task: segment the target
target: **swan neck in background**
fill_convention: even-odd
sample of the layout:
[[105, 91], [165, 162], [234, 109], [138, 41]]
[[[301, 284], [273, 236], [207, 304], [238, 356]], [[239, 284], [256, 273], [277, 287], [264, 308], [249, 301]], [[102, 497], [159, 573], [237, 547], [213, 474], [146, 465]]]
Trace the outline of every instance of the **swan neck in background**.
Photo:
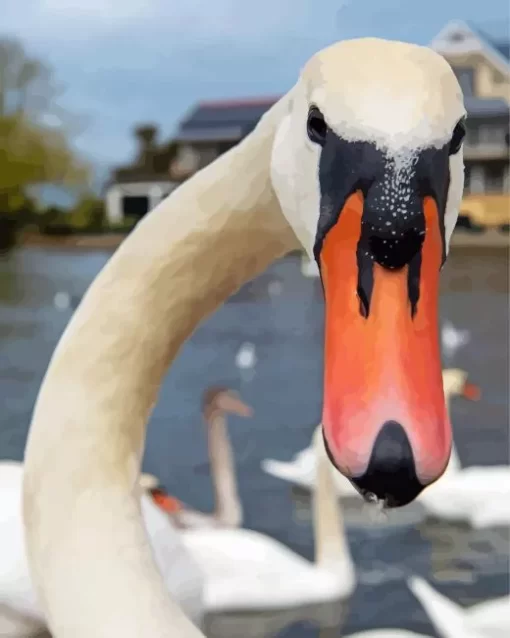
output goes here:
[[286, 108], [284, 97], [261, 121], [255, 131], [240, 144], [184, 183], [144, 218], [121, 245], [91, 285], [67, 327], [53, 355], [37, 398], [26, 449], [24, 487], [24, 520], [31, 573], [54, 638], [104, 638], [109, 637], [196, 638], [202, 635], [169, 597], [154, 561], [141, 518], [138, 480], [148, 418], [156, 402], [162, 378], [182, 345], [200, 322], [249, 279], [262, 272], [272, 261], [296, 247], [296, 239], [281, 212], [269, 180], [270, 153], [275, 130]]
[[337, 571], [339, 564], [351, 563], [350, 552], [346, 537], [341, 508], [334, 482], [332, 472], [335, 471], [326, 453], [321, 429], [317, 429], [314, 435], [313, 444], [316, 457], [316, 485], [312, 493], [314, 534], [315, 538], [315, 556], [316, 564], [322, 568]]
[[242, 505], [239, 497], [235, 465], [234, 454], [228, 432], [226, 415], [223, 413], [212, 416], [208, 429], [209, 453], [213, 486], [215, 494], [215, 517], [224, 527], [241, 527], [243, 516]]

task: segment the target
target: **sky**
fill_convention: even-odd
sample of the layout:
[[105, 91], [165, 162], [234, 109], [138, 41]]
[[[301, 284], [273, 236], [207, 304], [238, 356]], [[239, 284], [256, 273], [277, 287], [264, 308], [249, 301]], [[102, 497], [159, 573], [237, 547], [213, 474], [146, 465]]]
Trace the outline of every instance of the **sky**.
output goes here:
[[109, 166], [130, 163], [135, 149], [132, 127], [143, 122], [153, 122], [159, 127], [161, 139], [168, 139], [188, 110], [199, 100], [283, 94], [293, 85], [303, 64], [315, 52], [339, 39], [370, 36], [427, 44], [450, 19], [465, 19], [503, 39], [508, 33], [509, 11], [507, 0], [255, 0], [43, 0], [2, 0], [0, 35], [14, 35], [22, 41], [29, 53], [39, 56], [51, 65], [58, 83], [66, 88], [59, 102], [73, 113], [84, 117], [86, 127], [75, 140], [76, 147], [103, 172]]

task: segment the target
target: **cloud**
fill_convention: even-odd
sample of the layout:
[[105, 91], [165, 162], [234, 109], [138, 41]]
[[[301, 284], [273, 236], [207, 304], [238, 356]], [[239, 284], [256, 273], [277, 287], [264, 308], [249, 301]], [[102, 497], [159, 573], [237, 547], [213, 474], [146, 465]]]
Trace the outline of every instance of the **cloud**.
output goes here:
[[[138, 121], [157, 122], [165, 135], [169, 135], [188, 109], [200, 99], [283, 93], [294, 83], [301, 67], [312, 53], [338, 39], [370, 35], [422, 42], [429, 40], [449, 19], [461, 17], [474, 20], [486, 13], [483, 5], [457, 0], [429, 0], [424, 4], [394, 0], [260, 0], [251, 3], [236, 0], [76, 0], [0, 0], [2, 6], [0, 32], [13, 34], [22, 39], [28, 49], [50, 63], [55, 70], [58, 81], [68, 87], [62, 103], [75, 113], [87, 115], [91, 125], [78, 140], [79, 146], [101, 161], [126, 162], [134, 147], [130, 130]], [[506, 15], [506, 0], [491, 0], [494, 5], [493, 14]]]
[[22, 6], [19, 0], [4, 0], [7, 6], [3, 10], [2, 25], [4, 29], [16, 29], [20, 35], [30, 35], [32, 39], [41, 42], [52, 39], [56, 45], [66, 46], [114, 37], [132, 37], [150, 30], [152, 38], [159, 39], [166, 36], [169, 43], [174, 40], [217, 41], [226, 39], [241, 46], [254, 42], [260, 45], [261, 36], [280, 34], [287, 27], [291, 29], [304, 25], [311, 11], [310, 3], [305, 0], [260, 0], [255, 3], [242, 4], [235, 0], [184, 0], [178, 3], [167, 0], [66, 0], [25, 0]]
[[[316, 48], [317, 28], [311, 28], [315, 21], [314, 4], [306, 0], [259, 0], [255, 3], [241, 3], [237, 0], [184, 0], [180, 3], [161, 0], [36, 0], [3, 0], [2, 30], [19, 36], [31, 51], [47, 60], [55, 68], [57, 77], [68, 88], [62, 103], [79, 114], [90, 115], [90, 126], [78, 139], [79, 146], [102, 161], [127, 158], [133, 146], [129, 130], [138, 120], [158, 121], [167, 135], [195, 101], [205, 98], [283, 92], [289, 87], [304, 60]], [[319, 31], [328, 34], [328, 20]]]

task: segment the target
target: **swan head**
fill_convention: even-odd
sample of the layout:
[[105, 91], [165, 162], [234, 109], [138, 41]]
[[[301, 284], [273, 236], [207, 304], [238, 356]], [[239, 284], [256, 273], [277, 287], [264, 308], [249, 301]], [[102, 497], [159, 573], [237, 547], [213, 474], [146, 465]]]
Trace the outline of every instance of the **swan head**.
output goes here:
[[444, 473], [450, 455], [451, 433], [445, 405], [441, 373], [437, 309], [439, 272], [445, 260], [462, 196], [464, 177], [462, 151], [465, 111], [461, 89], [450, 66], [440, 55], [425, 47], [370, 38], [339, 42], [313, 56], [290, 94], [289, 107], [276, 132], [271, 156], [271, 180], [282, 211], [309, 256], [318, 263], [325, 296], [325, 359], [323, 421], [325, 441], [332, 462], [366, 497], [374, 495], [389, 507], [405, 505]]
[[451, 396], [462, 396], [467, 399], [477, 401], [480, 397], [481, 393], [478, 386], [468, 381], [468, 373], [462, 369], [454, 368], [447, 368], [442, 371], [444, 390], [446, 395]]
[[234, 414], [243, 417], [250, 417], [254, 414], [251, 407], [244, 403], [238, 393], [228, 388], [218, 386], [214, 386], [209, 388], [204, 392], [202, 400], [202, 410], [205, 420], [210, 423], [217, 416], [226, 413]]

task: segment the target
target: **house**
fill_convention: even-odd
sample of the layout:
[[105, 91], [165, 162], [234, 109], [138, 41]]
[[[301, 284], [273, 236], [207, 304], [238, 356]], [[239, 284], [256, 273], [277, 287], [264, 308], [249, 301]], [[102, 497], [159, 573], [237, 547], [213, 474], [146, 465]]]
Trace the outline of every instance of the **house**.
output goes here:
[[[454, 21], [445, 26], [429, 45], [447, 59], [456, 74], [463, 89], [468, 117], [464, 154], [466, 170], [466, 184], [459, 225], [471, 230], [489, 226], [507, 228], [510, 220], [509, 129], [510, 82], [510, 42], [496, 41], [476, 28], [462, 21]], [[155, 142], [155, 128], [145, 127], [136, 131], [140, 141], [140, 149], [134, 165], [116, 171], [107, 193], [107, 213], [110, 220], [118, 222], [129, 216], [137, 218], [143, 215], [178, 184], [243, 139], [256, 125], [263, 114], [277, 101], [278, 97], [227, 101], [201, 102], [182, 120], [172, 141], [159, 147]]]
[[495, 40], [474, 26], [462, 21], [453, 21], [445, 26], [429, 45], [443, 55], [452, 67], [463, 90], [466, 109], [468, 113], [466, 137], [464, 145], [465, 179], [465, 192], [460, 213], [459, 226], [474, 229], [478, 226], [499, 226], [508, 225], [510, 221], [509, 117], [510, 111], [510, 41]]
[[110, 180], [105, 189], [105, 204], [108, 221], [112, 225], [121, 225], [126, 222], [135, 223], [173, 190], [177, 184], [171, 179], [168, 168], [176, 153], [176, 146], [172, 141], [161, 145], [157, 143], [157, 128], [152, 125], [142, 125], [135, 129], [138, 147], [135, 159], [131, 165], [115, 169]]
[[158, 145], [156, 127], [148, 125], [139, 127], [134, 131], [138, 139], [138, 153], [132, 165], [116, 169], [107, 187], [105, 196], [107, 217], [111, 224], [120, 224], [129, 220], [135, 222], [150, 210], [180, 183], [242, 140], [255, 126], [262, 115], [279, 97], [226, 101], [201, 101], [181, 122], [173, 139], [165, 144]]

